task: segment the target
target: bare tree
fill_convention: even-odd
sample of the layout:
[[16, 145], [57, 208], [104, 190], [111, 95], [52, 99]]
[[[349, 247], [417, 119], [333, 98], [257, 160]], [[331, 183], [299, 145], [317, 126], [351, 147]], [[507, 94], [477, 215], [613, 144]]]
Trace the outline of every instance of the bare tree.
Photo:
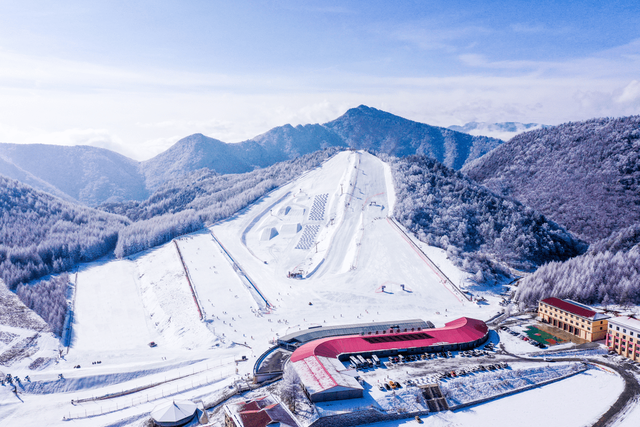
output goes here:
[[280, 395], [282, 400], [290, 409], [294, 413], [296, 413], [296, 404], [300, 390], [300, 379], [292, 364], [290, 363], [286, 365], [286, 366], [281, 384], [280, 385]]

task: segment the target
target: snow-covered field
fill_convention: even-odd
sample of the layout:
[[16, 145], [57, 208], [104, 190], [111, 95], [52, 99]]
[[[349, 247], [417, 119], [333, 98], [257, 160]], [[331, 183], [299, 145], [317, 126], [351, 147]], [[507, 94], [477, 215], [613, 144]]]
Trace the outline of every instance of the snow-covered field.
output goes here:
[[[542, 425], [550, 427], [580, 427], [593, 424], [602, 413], [606, 412], [622, 391], [624, 386], [622, 380], [616, 375], [599, 370], [591, 369], [583, 373], [558, 382], [455, 412], [442, 412], [423, 417], [424, 425], [429, 427], [460, 426], [492, 427], [501, 426], [538, 427]], [[413, 420], [405, 420], [371, 424], [371, 427], [397, 427], [419, 425]], [[636, 424], [623, 424], [630, 426]]]
[[[2, 372], [31, 377], [31, 381], [17, 397], [8, 386], [0, 387], [0, 425], [38, 426], [47, 425], [139, 425], [143, 417], [168, 395], [209, 400], [235, 380], [250, 373], [256, 358], [270, 347], [276, 337], [311, 326], [421, 318], [440, 326], [463, 315], [488, 320], [499, 311], [500, 296], [488, 291], [483, 294], [488, 303], [478, 306], [441, 281], [406, 237], [388, 220], [395, 197], [389, 167], [371, 154], [344, 151], [297, 180], [278, 189], [228, 220], [123, 260], [106, 259], [80, 267], [78, 275], [71, 346], [63, 358], [39, 371], [26, 368], [39, 353]], [[564, 381], [456, 413], [439, 414], [428, 418], [430, 425], [521, 425], [521, 415], [531, 411], [531, 425], [540, 425], [541, 420], [550, 425], [582, 425], [603, 413], [620, 392], [620, 380], [614, 375], [592, 370]], [[456, 286], [464, 285], [468, 277], [448, 260], [444, 251], [419, 244]], [[102, 401], [72, 405], [71, 401], [155, 384], [145, 391]], [[581, 411], [569, 410], [558, 402], [572, 390]], [[538, 408], [548, 406], [555, 416], [542, 418]], [[39, 352], [48, 357], [56, 350], [44, 345]], [[557, 415], [580, 412], [580, 417]], [[75, 418], [72, 422], [62, 422], [63, 417]], [[234, 363], [245, 355], [249, 361]], [[88, 418], [97, 411], [107, 414]], [[612, 397], [602, 400], [602, 392]]]

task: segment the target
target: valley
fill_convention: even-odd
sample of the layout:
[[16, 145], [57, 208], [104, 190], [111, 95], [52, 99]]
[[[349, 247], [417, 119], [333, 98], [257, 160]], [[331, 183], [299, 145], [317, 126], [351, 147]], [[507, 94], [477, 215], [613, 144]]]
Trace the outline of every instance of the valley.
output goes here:
[[[35, 353], [1, 371], [30, 379], [19, 386], [17, 396], [6, 386], [0, 388], [0, 419], [13, 426], [67, 425], [62, 419], [71, 419], [74, 425], [138, 425], [165, 396], [213, 402], [227, 391], [250, 379], [255, 360], [283, 335], [313, 327], [408, 319], [425, 319], [439, 327], [462, 316], [488, 320], [501, 310], [496, 289], [474, 287], [472, 297], [459, 289], [467, 287], [467, 274], [457, 269], [441, 249], [430, 247], [408, 236], [389, 216], [396, 200], [388, 164], [365, 152], [344, 150], [299, 178], [280, 187], [230, 218], [152, 249], [119, 260], [108, 257], [78, 267], [69, 348], [61, 348], [59, 358], [50, 338], [41, 338]], [[52, 358], [48, 366], [38, 372], [27, 369], [35, 358], [44, 356]], [[594, 415], [604, 410], [596, 405]], [[431, 262], [442, 270], [438, 275]]]

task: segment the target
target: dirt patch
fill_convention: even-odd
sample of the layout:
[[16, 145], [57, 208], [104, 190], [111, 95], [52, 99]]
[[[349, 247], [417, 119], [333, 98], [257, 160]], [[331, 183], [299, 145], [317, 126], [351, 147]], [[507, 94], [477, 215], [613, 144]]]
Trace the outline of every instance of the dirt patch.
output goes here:
[[7, 289], [3, 283], [0, 283], [0, 325], [43, 331], [47, 331], [50, 329], [43, 319], [23, 304], [15, 294]]
[[55, 360], [54, 358], [50, 358], [38, 357], [30, 364], [28, 368], [31, 370], [34, 370], [41, 369], [47, 366]]
[[17, 343], [8, 350], [1, 354], [0, 355], [0, 365], [9, 366], [18, 361], [31, 356], [36, 353], [38, 349], [37, 344], [37, 340], [40, 335], [41, 334], [37, 333], [34, 335], [24, 339]]
[[4, 331], [0, 331], [0, 342], [5, 343], [3, 344], [8, 344], [14, 340], [18, 335], [8, 332]]

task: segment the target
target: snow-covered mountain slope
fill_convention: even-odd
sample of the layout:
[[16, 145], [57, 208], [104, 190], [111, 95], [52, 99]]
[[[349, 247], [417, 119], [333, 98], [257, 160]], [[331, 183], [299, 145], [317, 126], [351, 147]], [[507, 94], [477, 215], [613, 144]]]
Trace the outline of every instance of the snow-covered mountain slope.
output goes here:
[[620, 118], [603, 118], [571, 123], [524, 133], [517, 136], [481, 158], [467, 165], [463, 170], [468, 176], [495, 192], [515, 199], [547, 216], [589, 242], [593, 242], [640, 221], [640, 115]]
[[[348, 323], [416, 317], [442, 324], [469, 311], [480, 317], [490, 317], [494, 309], [473, 304], [453, 286], [444, 282], [408, 237], [388, 217], [394, 197], [389, 167], [379, 159], [363, 152], [342, 152], [312, 171], [274, 191], [231, 219], [122, 260], [106, 260], [86, 265], [79, 269], [72, 344], [69, 353], [86, 363], [100, 354], [104, 358], [135, 357], [154, 354], [169, 357], [188, 348], [194, 351], [217, 351], [225, 348], [256, 356], [269, 346], [268, 341], [286, 333], [314, 325]], [[442, 269], [456, 285], [460, 286], [467, 276], [446, 259], [444, 251], [417, 243]], [[151, 349], [146, 344], [154, 340], [159, 347]]]
[[117, 240], [119, 231], [131, 223], [127, 218], [68, 202], [0, 175], [0, 277], [10, 289], [15, 289], [19, 283], [25, 283], [49, 274], [67, 271], [77, 263], [93, 260], [113, 250]]
[[377, 109], [362, 105], [347, 111], [342, 117], [323, 125], [342, 138], [350, 148], [371, 150], [396, 156], [404, 156], [412, 154], [422, 154], [437, 160], [449, 167], [457, 170], [467, 163], [481, 156], [501, 144], [503, 141], [482, 136], [474, 136], [409, 120]]
[[137, 162], [114, 152], [101, 148], [86, 146], [62, 146], [39, 144], [0, 144], [0, 174], [15, 179], [52, 194], [90, 206], [95, 206], [106, 201], [141, 200], [149, 196]]
[[499, 139], [506, 141], [519, 134], [528, 131], [546, 128], [551, 126], [541, 124], [533, 123], [507, 122], [496, 123], [478, 122], [470, 122], [462, 126], [454, 125], [448, 127], [448, 129], [476, 136], [485, 136]]
[[[168, 397], [212, 401], [229, 388], [233, 381], [250, 373], [256, 360], [278, 336], [315, 326], [422, 318], [440, 326], [463, 315], [487, 320], [499, 310], [499, 295], [474, 289], [487, 299], [481, 304], [469, 301], [456, 287], [464, 287], [467, 276], [456, 268], [443, 251], [414, 241], [387, 217], [396, 201], [389, 166], [366, 152], [344, 151], [291, 182], [283, 185], [231, 218], [200, 231], [121, 260], [105, 259], [79, 267], [70, 346], [55, 362], [41, 370], [29, 370], [27, 359], [11, 366], [11, 374], [31, 377], [19, 393], [20, 402], [7, 386], [0, 389], [0, 419], [13, 426], [68, 425], [63, 417], [72, 418], [74, 426], [140, 425], [153, 407]], [[90, 399], [107, 395], [111, 398], [96, 400]]]

